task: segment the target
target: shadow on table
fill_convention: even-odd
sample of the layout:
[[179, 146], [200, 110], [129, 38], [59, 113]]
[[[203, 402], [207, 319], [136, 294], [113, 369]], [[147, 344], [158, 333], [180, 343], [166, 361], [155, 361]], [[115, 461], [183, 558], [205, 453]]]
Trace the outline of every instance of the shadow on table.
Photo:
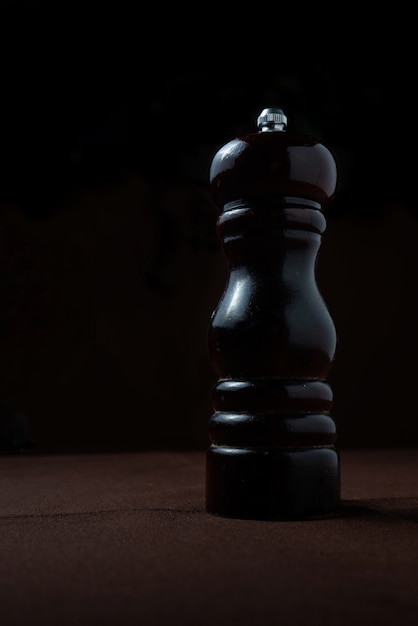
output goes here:
[[381, 498], [362, 501], [356, 501], [346, 500], [342, 502], [340, 514], [345, 518], [366, 518], [375, 519], [379, 518], [386, 521], [404, 521], [418, 523], [418, 498], [414, 497], [408, 497], [398, 498]]

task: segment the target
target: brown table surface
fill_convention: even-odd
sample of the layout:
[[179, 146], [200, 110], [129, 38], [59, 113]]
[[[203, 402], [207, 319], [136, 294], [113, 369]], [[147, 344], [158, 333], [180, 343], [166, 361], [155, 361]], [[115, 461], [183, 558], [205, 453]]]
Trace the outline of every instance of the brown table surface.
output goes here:
[[418, 625], [418, 449], [340, 450], [343, 506], [340, 515], [330, 519], [291, 522], [236, 520], [208, 515], [204, 509], [204, 452], [152, 452], [0, 456], [0, 626], [31, 624], [53, 625], [160, 625], [171, 623], [186, 625], [303, 625]]

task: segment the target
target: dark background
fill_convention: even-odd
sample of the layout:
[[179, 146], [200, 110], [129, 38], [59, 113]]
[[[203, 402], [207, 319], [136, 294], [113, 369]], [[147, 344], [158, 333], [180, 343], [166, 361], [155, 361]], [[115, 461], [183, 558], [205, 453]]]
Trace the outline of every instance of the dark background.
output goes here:
[[330, 379], [335, 395], [334, 413], [341, 447], [405, 446], [418, 444], [418, 430], [415, 403], [418, 306], [415, 301], [418, 212], [415, 198], [416, 146], [415, 49], [408, 14], [364, 16], [359, 10], [302, 9], [286, 16], [282, 6], [244, 8], [161, 6], [140, 8], [131, 4], [20, 2], [11, 0], [0, 4], [1, 55], [0, 148], [0, 381], [2, 449], [28, 448], [37, 451], [127, 449], [154, 447], [207, 447], [206, 425], [211, 413], [209, 394], [214, 381], [206, 349], [207, 325], [225, 283], [225, 263], [215, 233], [217, 211], [208, 193], [208, 167], [217, 149], [238, 134], [254, 131], [257, 114], [266, 106], [282, 106], [293, 129], [313, 134], [334, 152], [339, 172], [338, 193], [327, 213], [328, 227], [318, 261], [317, 280], [337, 328], [338, 348]]

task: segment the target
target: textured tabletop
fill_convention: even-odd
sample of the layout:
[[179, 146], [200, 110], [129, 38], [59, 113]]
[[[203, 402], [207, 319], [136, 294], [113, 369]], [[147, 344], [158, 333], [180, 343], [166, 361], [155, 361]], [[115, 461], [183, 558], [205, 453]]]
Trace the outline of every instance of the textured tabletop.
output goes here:
[[207, 515], [204, 509], [204, 481], [205, 455], [201, 452], [152, 452], [70, 455], [29, 455], [0, 457], [0, 610], [2, 626], [26, 624], [80, 625], [135, 624], [143, 626], [176, 623], [184, 625], [255, 625], [261, 623], [310, 626], [367, 624], [417, 626], [418, 616], [418, 450], [341, 450], [342, 493], [343, 503], [341, 514], [329, 519], [300, 522], [235, 520]]

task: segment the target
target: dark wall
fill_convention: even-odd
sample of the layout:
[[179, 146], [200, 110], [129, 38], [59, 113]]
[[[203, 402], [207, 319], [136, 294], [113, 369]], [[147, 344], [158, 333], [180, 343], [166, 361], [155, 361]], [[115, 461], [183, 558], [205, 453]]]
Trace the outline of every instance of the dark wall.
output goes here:
[[[338, 194], [327, 215], [328, 226], [318, 264], [318, 282], [337, 326], [338, 349], [331, 377], [341, 446], [409, 445], [418, 443], [418, 428], [414, 414], [415, 355], [418, 348], [415, 296], [418, 217], [415, 199], [415, 160], [411, 154], [415, 125], [413, 58], [406, 35], [395, 49], [389, 44], [395, 28], [353, 30], [307, 24], [254, 23], [252, 14], [228, 21], [214, 10], [191, 15], [186, 9], [152, 10], [136, 19], [121, 7], [101, 8], [90, 3], [9, 2], [1, 5], [3, 59], [0, 133], [0, 396], [3, 400], [3, 438], [6, 447], [20, 447], [27, 436], [35, 450], [207, 446], [206, 425], [211, 412], [209, 393], [214, 380], [206, 350], [207, 324], [225, 283], [225, 263], [214, 232], [217, 213], [208, 192], [208, 167], [217, 148], [238, 134], [254, 130], [256, 117], [264, 106], [283, 106], [294, 129], [311, 133], [333, 150], [339, 169]], [[27, 418], [28, 430], [22, 430], [22, 414]]]

